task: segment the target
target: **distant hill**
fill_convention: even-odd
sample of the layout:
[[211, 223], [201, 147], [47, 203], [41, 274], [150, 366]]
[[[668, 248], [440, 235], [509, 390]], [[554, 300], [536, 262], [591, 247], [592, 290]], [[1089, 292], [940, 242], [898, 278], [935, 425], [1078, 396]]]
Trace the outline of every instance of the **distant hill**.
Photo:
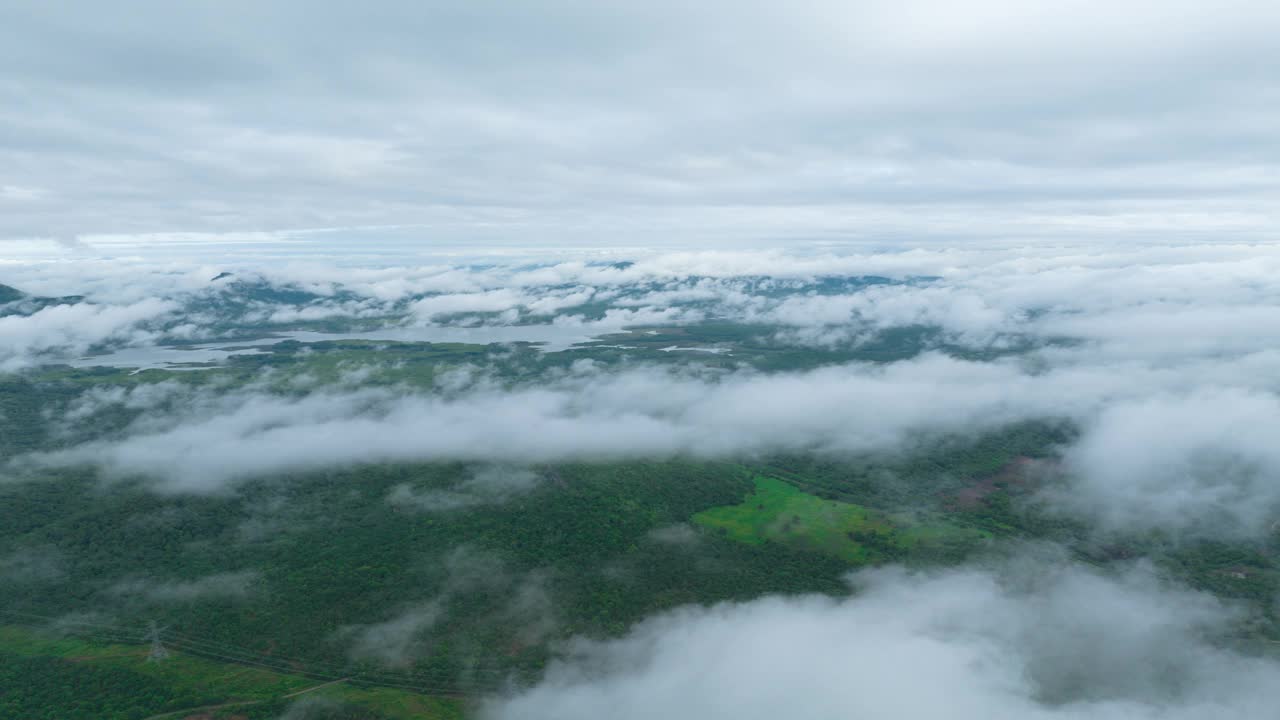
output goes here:
[[25, 297], [26, 294], [8, 285], [0, 284], [0, 304], [15, 301]]
[[84, 296], [76, 295], [72, 296], [52, 297], [34, 296], [7, 285], [0, 283], [0, 316], [17, 315], [29, 315], [50, 306], [75, 304], [84, 300]]

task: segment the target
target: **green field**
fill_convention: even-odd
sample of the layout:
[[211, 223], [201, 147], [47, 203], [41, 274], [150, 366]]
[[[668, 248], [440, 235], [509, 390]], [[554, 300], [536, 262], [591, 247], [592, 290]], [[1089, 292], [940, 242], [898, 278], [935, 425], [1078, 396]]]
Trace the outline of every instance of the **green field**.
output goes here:
[[0, 626], [0, 681], [15, 679], [22, 683], [0, 682], [0, 716], [35, 720], [45, 718], [64, 720], [117, 718], [135, 720], [163, 717], [181, 718], [201, 710], [219, 716], [275, 718], [285, 707], [303, 697], [329, 700], [335, 709], [347, 708], [365, 718], [397, 718], [452, 719], [462, 717], [462, 701], [446, 697], [432, 697], [394, 688], [355, 686], [341, 680], [284, 673], [243, 664], [223, 662], [172, 650], [166, 660], [148, 661], [149, 646], [51, 635], [19, 626]]
[[756, 489], [740, 504], [709, 509], [694, 515], [694, 521], [704, 527], [715, 530], [736, 541], [754, 545], [776, 542], [801, 550], [819, 552], [840, 558], [852, 564], [863, 564], [901, 558], [910, 552], [971, 545], [985, 538], [985, 533], [944, 523], [923, 523], [897, 517], [852, 503], [825, 499], [811, 495], [788, 483], [772, 477], [756, 476], [753, 481]]

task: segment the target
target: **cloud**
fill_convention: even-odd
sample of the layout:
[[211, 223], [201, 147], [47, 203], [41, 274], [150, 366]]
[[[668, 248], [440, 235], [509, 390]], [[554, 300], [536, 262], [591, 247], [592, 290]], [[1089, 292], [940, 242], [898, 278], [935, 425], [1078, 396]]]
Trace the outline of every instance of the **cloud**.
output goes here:
[[218, 573], [189, 580], [163, 580], [140, 578], [123, 580], [111, 586], [109, 593], [123, 598], [158, 603], [188, 602], [210, 599], [244, 600], [254, 592], [255, 585], [261, 581], [257, 571], [244, 571]]
[[[252, 478], [379, 461], [457, 460], [487, 464], [453, 487], [395, 486], [385, 500], [407, 510], [435, 512], [501, 500], [535, 486], [534, 463], [680, 456], [734, 458], [781, 451], [830, 455], [910, 451], [946, 435], [971, 435], [1033, 418], [1067, 418], [1081, 431], [1078, 441], [1062, 449], [1061, 479], [1038, 496], [1049, 507], [1105, 531], [1255, 539], [1273, 532], [1280, 506], [1280, 461], [1272, 435], [1280, 420], [1280, 352], [1275, 350], [1280, 250], [1232, 236], [1225, 242], [928, 245], [720, 251], [559, 254], [515, 247], [509, 256], [410, 257], [395, 250], [365, 267], [325, 245], [299, 261], [292, 238], [173, 237], [156, 257], [10, 262], [14, 285], [43, 294], [86, 293], [89, 302], [0, 319], [9, 368], [20, 369], [48, 354], [82, 352], [96, 343], [147, 343], [269, 320], [297, 321], [337, 315], [402, 323], [429, 334], [456, 314], [479, 313], [519, 338], [529, 322], [583, 336], [644, 324], [683, 324], [708, 319], [759, 324], [778, 345], [855, 343], [879, 330], [927, 325], [951, 343], [982, 349], [1025, 337], [1034, 350], [981, 363], [933, 351], [890, 363], [844, 363], [791, 372], [627, 363], [612, 367], [585, 361], [522, 378], [498, 377], [470, 365], [441, 372], [432, 388], [369, 387], [362, 367], [344, 365], [342, 382], [320, 387], [310, 375], [284, 389], [267, 373], [246, 385], [172, 382], [90, 390], [47, 413], [65, 447], [16, 460], [13, 468], [94, 464], [112, 478], [143, 476], [160, 492], [222, 492]], [[664, 615], [609, 643], [584, 643], [540, 685], [489, 706], [492, 717], [656, 716], [693, 717], [845, 717], [1193, 718], [1262, 716], [1279, 701], [1274, 663], [1234, 652], [1225, 641], [1240, 616], [1200, 594], [1163, 585], [1141, 568], [1115, 577], [1054, 563], [1041, 573], [965, 570], [931, 575], [865, 573], [853, 599], [775, 598]], [[498, 557], [467, 551], [441, 559], [443, 588], [338, 634], [356, 657], [402, 666], [427, 652], [452, 599], [465, 592], [502, 592], [510, 597], [501, 611], [523, 630], [522, 641], [541, 642], [558, 627], [550, 573], [513, 574]], [[154, 602], [243, 597], [257, 580], [233, 574], [193, 580], [124, 579], [116, 591]], [[208, 280], [222, 268], [198, 262], [205, 240], [251, 244], [233, 270], [263, 290], [314, 293], [306, 303], [251, 302]], [[58, 557], [6, 556], [0, 570], [16, 578], [56, 577]], [[81, 440], [114, 407], [141, 413], [120, 434]], [[650, 533], [648, 540], [673, 546], [697, 540], [687, 526], [673, 525]], [[124, 235], [107, 243], [123, 253], [147, 245]], [[241, 533], [264, 532], [263, 520], [249, 519]], [[193, 309], [223, 299], [226, 314]]]
[[811, 0], [783, 10], [766, 3], [622, 2], [608, 8], [567, 0], [498, 13], [437, 3], [390, 2], [376, 18], [298, 3], [149, 3], [128, 19], [96, 8], [72, 15], [44, 9], [6, 11], [0, 19], [12, 36], [0, 53], [7, 79], [0, 92], [0, 120], [7, 142], [0, 155], [7, 176], [0, 236], [14, 238], [165, 232], [257, 232], [271, 228], [316, 229], [411, 226], [419, 245], [436, 241], [557, 244], [733, 242], [751, 238], [891, 237], [1150, 238], [1172, 232], [1212, 239], [1228, 233], [1265, 239], [1275, 228], [1274, 77], [1258, 69], [1277, 64], [1273, 38], [1280, 18], [1270, 3], [1236, 0], [1211, 9], [1195, 2], [1106, 3], [1094, 0], [1031, 9], [1009, 1], [973, 3], [962, 12], [940, 0], [841, 3]]
[[57, 547], [50, 545], [37, 545], [18, 549], [0, 557], [0, 577], [10, 583], [39, 583], [61, 580], [65, 575], [65, 557]]
[[[755, 323], [776, 346], [854, 344], [884, 329], [926, 326], [949, 344], [982, 350], [1024, 343], [1036, 349], [993, 362], [969, 362], [929, 352], [898, 363], [833, 365], [802, 372], [710, 371], [673, 362], [666, 368], [626, 365], [608, 370], [585, 363], [512, 382], [470, 367], [444, 371], [431, 391], [363, 387], [358, 368], [331, 387], [294, 386], [284, 395], [265, 378], [246, 387], [141, 385], [131, 390], [93, 390], [49, 414], [71, 446], [41, 462], [101, 464], [117, 475], [141, 474], [170, 491], [216, 491], [250, 476], [377, 460], [459, 460], [512, 463], [683, 455], [721, 457], [780, 451], [846, 453], [906, 449], [937, 435], [978, 432], [1028, 418], [1059, 417], [1075, 420], [1084, 432], [1080, 445], [1067, 451], [1068, 493], [1054, 504], [1106, 527], [1233, 528], [1251, 536], [1267, 531], [1276, 503], [1270, 489], [1279, 465], [1253, 429], [1269, 427], [1280, 371], [1274, 326], [1280, 253], [1273, 245], [1192, 242], [1121, 246], [1085, 242], [1060, 246], [986, 244], [874, 251], [857, 248], [670, 252], [561, 256], [403, 261], [403, 256], [352, 269], [329, 259], [263, 261], [260, 270], [235, 270], [256, 293], [310, 293], [318, 308], [385, 319], [428, 339], [453, 312], [491, 312], [500, 335], [470, 327], [471, 338], [586, 337], [639, 325], [691, 323], [706, 319]], [[50, 295], [85, 287], [91, 302], [0, 319], [17, 339], [9, 365], [24, 367], [48, 352], [68, 352], [92, 342], [148, 342], [180, 331], [189, 336], [251, 325], [275, 314], [301, 318], [307, 305], [267, 302], [222, 314], [197, 309], [211, 298], [235, 297], [227, 287], [208, 285], [215, 269], [181, 258], [78, 263], [22, 261], [11, 265], [16, 285]], [[499, 499], [502, 494], [469, 487], [429, 491], [405, 486], [387, 498], [408, 507], [440, 507]], [[104, 407], [148, 411], [113, 441], [77, 442]], [[1186, 419], [1170, 430], [1158, 427], [1160, 415]], [[1181, 438], [1168, 452], [1153, 438]], [[588, 299], [595, 308], [590, 318], [575, 307]]]
[[416, 658], [425, 654], [430, 646], [429, 641], [422, 636], [442, 618], [445, 609], [440, 601], [433, 601], [411, 607], [382, 622], [344, 628], [338, 633], [342, 638], [351, 637], [350, 654], [357, 659], [375, 660], [390, 667], [409, 667]]
[[523, 299], [520, 295], [510, 289], [499, 289], [485, 292], [441, 295], [425, 298], [414, 303], [411, 307], [412, 312], [428, 321], [444, 315], [463, 313], [501, 312], [515, 307], [521, 304]]
[[677, 523], [656, 528], [647, 533], [647, 538], [654, 542], [677, 546], [687, 546], [695, 544], [699, 541], [699, 536], [693, 526], [686, 523]]
[[173, 379], [150, 383], [141, 383], [130, 386], [93, 386], [73, 398], [58, 418], [71, 426], [82, 423], [100, 413], [118, 407], [134, 410], [157, 409], [176, 399], [190, 395], [192, 388]]
[[1236, 389], [1199, 389], [1184, 393], [1168, 393], [1108, 405], [1087, 427], [1081, 440], [1066, 454], [1075, 480], [1068, 489], [1049, 495], [1050, 507], [1098, 519], [1109, 529], [1131, 531], [1158, 528], [1220, 536], [1256, 536], [1271, 531], [1280, 507], [1280, 450], [1275, 441], [1275, 428], [1280, 426], [1280, 397], [1273, 393]]
[[771, 450], [853, 451], [895, 448], [910, 433], [948, 432], [987, 427], [1050, 412], [1067, 412], [1079, 390], [1049, 386], [1043, 390], [1014, 364], [969, 363], [939, 356], [927, 356], [887, 367], [850, 365], [792, 374], [767, 375], [745, 372], [710, 380], [652, 368], [610, 374], [588, 369], [545, 385], [504, 390], [487, 383], [450, 398], [391, 390], [319, 391], [294, 398], [253, 393], [206, 396], [179, 409], [176, 417], [155, 413], [143, 419], [131, 435], [117, 442], [95, 442], [45, 456], [45, 461], [100, 463], [118, 473], [152, 475], [173, 491], [217, 490], [230, 480], [267, 473], [373, 460], [452, 459], [525, 463], [580, 458], [620, 458], [686, 454], [711, 457]]
[[1015, 566], [996, 572], [968, 569], [921, 576], [891, 569], [861, 573], [853, 579], [858, 591], [847, 600], [824, 597], [772, 598], [705, 608], [685, 608], [642, 622], [621, 639], [600, 642], [578, 641], [537, 686], [487, 704], [483, 717], [569, 720], [607, 715], [622, 718], [735, 718], [934, 717], [1103, 718], [1121, 720], [1157, 718], [1265, 717], [1280, 698], [1280, 665], [1268, 659], [1240, 654], [1209, 639], [1230, 633], [1239, 616], [1212, 597], [1160, 583], [1143, 567], [1114, 576], [1039, 558], [1032, 569]]
[[[700, 371], [696, 368], [639, 366], [612, 370], [581, 363], [566, 371], [514, 385], [468, 371], [431, 392], [381, 387], [318, 387], [279, 395], [255, 384], [239, 390], [191, 387], [175, 403], [174, 388], [135, 389], [114, 399], [137, 408], [154, 403], [121, 435], [17, 459], [15, 468], [91, 463], [118, 477], [143, 476], [162, 492], [218, 492], [249, 478], [370, 462], [454, 460], [514, 464], [684, 456], [726, 459], [778, 452], [815, 452], [837, 457], [860, 453], [907, 452], [942, 437], [974, 435], [1028, 419], [1066, 419], [1083, 428], [1080, 442], [1065, 449], [1065, 491], [1043, 496], [1059, 511], [1075, 514], [1104, 528], [1163, 528], [1255, 535], [1268, 531], [1280, 502], [1275, 490], [1280, 464], [1267, 432], [1280, 418], [1275, 382], [1280, 375], [1280, 353], [1253, 353], [1234, 360], [1201, 357], [1156, 368], [1140, 361], [1101, 361], [1080, 353], [1059, 355], [1052, 365], [1016, 358], [978, 363], [931, 353], [889, 364], [857, 363], [786, 373]], [[386, 501], [404, 508], [439, 511], [497, 501], [528, 488], [537, 476], [494, 466], [451, 488], [394, 487]], [[78, 417], [104, 400], [93, 394], [93, 403], [72, 403], [70, 412]]]
[[543, 570], [512, 573], [498, 554], [462, 544], [434, 561], [432, 566], [444, 572], [442, 582], [431, 597], [411, 603], [394, 611], [390, 618], [379, 622], [343, 626], [336, 634], [336, 639], [348, 644], [349, 653], [354, 659], [373, 660], [391, 667], [407, 668], [430, 654], [436, 640], [431, 633], [437, 626], [451, 619], [449, 604], [468, 594], [479, 594], [489, 598], [499, 594], [506, 599], [498, 613], [503, 620], [519, 628], [514, 634], [516, 641], [523, 644], [541, 642], [556, 626], [556, 613], [550, 589], [550, 572]]
[[103, 315], [97, 325], [166, 303], [175, 304], [145, 339], [211, 340], [232, 333], [263, 333], [265, 322], [290, 324], [334, 318], [381, 325], [429, 338], [432, 326], [457, 322], [523, 328], [535, 323], [582, 332], [581, 338], [633, 325], [690, 323], [712, 319], [777, 325], [783, 343], [829, 345], [855, 343], [882, 329], [915, 325], [937, 328], [951, 342], [977, 347], [997, 345], [1014, 337], [1086, 341], [1097, 354], [1160, 360], [1178, 356], [1246, 353], [1274, 347], [1275, 308], [1280, 296], [1270, 279], [1280, 270], [1280, 256], [1274, 246], [1239, 243], [1173, 243], [1125, 247], [1090, 242], [1052, 247], [987, 243], [960, 248], [924, 247], [885, 250], [851, 247], [830, 250], [607, 253], [605, 259], [629, 262], [588, 262], [524, 250], [538, 260], [526, 265], [524, 255], [483, 263], [421, 264], [420, 259], [396, 254], [365, 267], [349, 268], [345, 247], [323, 246], [306, 263], [274, 255], [288, 243], [275, 240], [233, 267], [245, 285], [211, 285], [209, 279], [225, 267], [205, 264], [199, 243], [193, 256], [150, 260], [112, 258], [66, 262], [15, 262], [5, 280], [39, 295], [85, 294], [91, 304], [46, 309], [35, 318], [4, 318], [24, 358], [38, 352], [67, 354], [85, 345], [60, 336], [54, 327], [95, 325], [80, 315]]
[[418, 489], [407, 483], [394, 486], [387, 496], [387, 502], [399, 508], [432, 512], [445, 511], [504, 501], [512, 495], [530, 491], [542, 478], [528, 469], [489, 465], [480, 468], [454, 487], [446, 489]]
[[12, 315], [0, 317], [0, 371], [10, 371], [36, 363], [42, 355], [62, 356], [83, 354], [95, 345], [106, 343], [139, 344], [157, 338], [157, 332], [147, 329], [148, 324], [176, 310], [178, 306], [170, 301], [150, 298], [126, 305], [75, 304], [48, 306], [28, 315]]

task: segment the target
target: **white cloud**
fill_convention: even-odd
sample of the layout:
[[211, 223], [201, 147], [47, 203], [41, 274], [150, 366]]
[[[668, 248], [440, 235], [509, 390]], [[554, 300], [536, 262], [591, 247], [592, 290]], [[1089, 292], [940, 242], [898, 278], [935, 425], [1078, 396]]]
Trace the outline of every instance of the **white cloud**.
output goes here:
[[399, 508], [429, 512], [446, 511], [502, 501], [513, 495], [529, 491], [539, 482], [540, 476], [529, 470], [515, 467], [490, 465], [477, 469], [467, 478], [453, 487], [445, 489], [419, 489], [405, 483], [393, 487], [387, 496], [387, 502]]
[[1117, 578], [1055, 563], [1033, 562], [1037, 569], [1022, 568], [1000, 576], [970, 569], [926, 576], [885, 569], [856, 577], [860, 590], [852, 598], [766, 598], [746, 603], [682, 609], [641, 623], [622, 639], [602, 642], [579, 641], [568, 659], [552, 666], [540, 685], [487, 705], [483, 717], [570, 720], [595, 717], [759, 720], [778, 718], [1089, 718], [1103, 719], [1266, 717], [1280, 698], [1280, 664], [1219, 647], [1205, 637], [1229, 633], [1236, 616], [1211, 597], [1161, 585], [1140, 568]]
[[1158, 527], [1228, 536], [1260, 535], [1270, 530], [1280, 508], [1280, 446], [1276, 442], [1276, 428], [1280, 426], [1280, 396], [1270, 392], [1203, 388], [1184, 393], [1167, 393], [1108, 405], [1087, 427], [1082, 440], [1067, 454], [1075, 480], [1068, 489], [1051, 495], [1051, 507], [1099, 519], [1110, 528], [1131, 531]]
[[11, 315], [0, 318], [0, 371], [12, 370], [32, 364], [37, 361], [35, 356], [46, 354], [71, 355], [82, 354], [94, 345], [106, 342], [137, 344], [156, 338], [157, 334], [146, 329], [146, 324], [178, 309], [177, 303], [159, 299], [145, 299], [126, 305], [73, 304], [45, 307], [30, 315]]
[[429, 321], [445, 315], [460, 313], [477, 313], [502, 312], [522, 304], [525, 298], [516, 292], [506, 288], [476, 293], [452, 294], [431, 296], [415, 302], [411, 305], [411, 311], [425, 320]]
[[138, 578], [123, 580], [112, 585], [108, 590], [110, 594], [133, 600], [143, 600], [154, 603], [188, 602], [212, 599], [244, 600], [250, 596], [261, 578], [256, 570], [218, 573], [188, 580], [165, 580]]
[[[683, 456], [738, 457], [785, 450], [834, 454], [908, 450], [937, 436], [980, 433], [1028, 418], [1067, 418], [1084, 428], [1080, 443], [1066, 449], [1066, 485], [1061, 494], [1046, 495], [1052, 506], [1110, 529], [1165, 528], [1253, 536], [1269, 531], [1280, 505], [1280, 460], [1268, 431], [1279, 422], [1280, 353], [1255, 353], [1234, 359], [1198, 358], [1154, 367], [1144, 360], [1100, 361], [1087, 348], [1054, 353], [1047, 364], [1015, 359], [976, 363], [933, 354], [888, 364], [851, 364], [793, 373], [770, 374], [647, 367], [613, 370], [585, 363], [532, 384], [511, 386], [463, 367], [431, 393], [396, 388], [320, 387], [277, 396], [258, 384], [234, 391], [167, 384], [89, 394], [66, 410], [81, 423], [111, 404], [148, 409], [120, 439], [89, 442], [15, 461], [20, 463], [97, 464], [117, 475], [150, 477], [158, 489], [173, 492], [215, 492], [248, 477], [377, 461], [455, 460], [516, 463]], [[441, 510], [500, 500], [527, 487], [531, 474], [481, 474], [457, 487], [429, 490], [400, 486], [387, 499], [406, 508]]]
[[504, 391], [485, 383], [449, 399], [384, 390], [320, 391], [294, 399], [252, 393], [210, 397], [184, 404], [176, 418], [156, 415], [144, 419], [131, 436], [116, 443], [93, 443], [47, 457], [60, 462], [98, 462], [125, 474], [140, 473], [161, 478], [167, 488], [183, 490], [215, 489], [229, 479], [277, 471], [377, 459], [458, 459], [523, 462], [576, 458], [638, 457], [679, 453], [710, 456], [779, 449], [854, 450], [893, 447], [910, 431], [946, 431], [995, 425], [1027, 415], [1065, 408], [1069, 399], [1053, 389], [1014, 402], [1020, 390], [1034, 390], [1034, 381], [1012, 365], [965, 363], [938, 356], [884, 368], [848, 366], [792, 375], [732, 375], [713, 382], [647, 369], [615, 374], [571, 374], [551, 385]]

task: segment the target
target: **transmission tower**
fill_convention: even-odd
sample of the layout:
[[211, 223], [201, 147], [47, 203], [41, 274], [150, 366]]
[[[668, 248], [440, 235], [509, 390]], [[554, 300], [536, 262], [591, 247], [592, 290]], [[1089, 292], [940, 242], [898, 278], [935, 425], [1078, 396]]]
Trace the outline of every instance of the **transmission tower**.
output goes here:
[[158, 627], [154, 620], [149, 623], [149, 629], [147, 637], [151, 644], [151, 648], [147, 660], [149, 662], [156, 662], [166, 659], [171, 656], [169, 652], [162, 642], [161, 635], [166, 628], [162, 628]]

